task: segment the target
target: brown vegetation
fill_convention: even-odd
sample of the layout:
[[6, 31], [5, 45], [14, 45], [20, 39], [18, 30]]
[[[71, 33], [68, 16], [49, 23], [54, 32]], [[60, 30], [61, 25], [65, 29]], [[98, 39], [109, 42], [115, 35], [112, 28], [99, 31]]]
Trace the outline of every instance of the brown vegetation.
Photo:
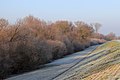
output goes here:
[[52, 23], [49, 24], [44, 21], [42, 21], [39, 19], [32, 16], [28, 16], [23, 19], [19, 20], [16, 24], [9, 24], [9, 22], [8, 21], [4, 19], [0, 19], [0, 78], [3, 78], [9, 75], [10, 74], [14, 74], [26, 71], [37, 68], [39, 65], [44, 64], [53, 60], [56, 59], [60, 58], [64, 56], [72, 53], [78, 51], [83, 50], [91, 45], [95, 45], [96, 44], [105, 42], [105, 40], [100, 40], [105, 38], [103, 37], [102, 33], [98, 38], [98, 33], [95, 33], [93, 28], [89, 25], [83, 22], [79, 22], [79, 21], [73, 24], [72, 22], [64, 21], [59, 21]]

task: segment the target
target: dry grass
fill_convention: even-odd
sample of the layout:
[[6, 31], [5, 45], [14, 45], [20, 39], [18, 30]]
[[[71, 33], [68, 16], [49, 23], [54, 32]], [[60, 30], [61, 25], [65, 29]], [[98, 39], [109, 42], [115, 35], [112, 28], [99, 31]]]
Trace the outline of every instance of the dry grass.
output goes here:
[[[79, 64], [76, 68], [74, 72], [76, 72], [75, 75], [71, 75], [71, 77], [65, 79], [70, 80], [112, 80], [110, 79], [115, 80], [116, 78], [120, 78], [117, 76], [120, 74], [119, 69], [120, 71], [120, 46], [119, 48], [120, 43], [117, 41], [110, 41], [112, 42], [108, 42], [104, 44], [99, 47], [92, 53], [88, 55], [88, 58], [87, 58], [79, 63]], [[107, 49], [109, 50], [104, 50], [104, 48]], [[102, 52], [99, 52], [100, 50]], [[99, 51], [97, 51], [98, 49]]]
[[83, 79], [86, 80], [115, 80], [120, 79], [119, 74], [120, 76], [120, 64], [116, 64], [111, 66], [110, 66], [101, 71], [100, 71], [89, 76]]

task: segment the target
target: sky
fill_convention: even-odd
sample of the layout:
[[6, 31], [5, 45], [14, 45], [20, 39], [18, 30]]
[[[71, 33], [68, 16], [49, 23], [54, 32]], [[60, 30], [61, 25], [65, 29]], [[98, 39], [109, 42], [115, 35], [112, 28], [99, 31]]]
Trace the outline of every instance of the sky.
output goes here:
[[100, 30], [100, 32], [104, 34], [108, 34], [109, 32], [113, 32], [120, 36], [120, 30], [119, 32], [120, 26], [120, 0], [0, 0], [0, 18], [4, 18], [8, 20], [13, 23], [18, 19], [22, 18], [29, 15], [32, 15], [46, 21], [47, 21], [66, 20], [75, 22], [76, 21], [83, 21], [89, 24], [91, 23], [95, 23], [96, 22], [102, 24], [102, 26]]

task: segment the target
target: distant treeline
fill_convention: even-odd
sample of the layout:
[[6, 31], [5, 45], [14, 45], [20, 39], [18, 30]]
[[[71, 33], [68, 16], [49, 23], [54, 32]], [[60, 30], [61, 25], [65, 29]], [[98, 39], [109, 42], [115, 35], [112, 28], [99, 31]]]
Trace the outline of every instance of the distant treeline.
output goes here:
[[46, 22], [32, 16], [28, 16], [18, 21], [14, 24], [10, 24], [7, 20], [4, 19], [0, 19], [0, 78], [4, 78], [9, 75], [14, 74], [15, 74], [31, 70], [32, 70], [39, 67], [38, 66], [52, 61], [53, 60], [57, 59], [69, 54], [79, 51], [83, 50], [88, 47], [94, 45], [103, 43], [107, 40], [117, 39], [116, 38], [116, 36], [112, 33], [106, 36], [97, 32], [97, 25], [90, 25], [86, 23], [79, 21], [73, 23], [73, 22], [66, 21]]

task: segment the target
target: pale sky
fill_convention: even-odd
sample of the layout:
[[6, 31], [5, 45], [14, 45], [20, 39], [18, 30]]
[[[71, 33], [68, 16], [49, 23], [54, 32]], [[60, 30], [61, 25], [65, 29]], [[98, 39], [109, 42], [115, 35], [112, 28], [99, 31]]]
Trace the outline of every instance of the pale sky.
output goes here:
[[119, 32], [120, 26], [120, 0], [1, 0], [0, 3], [0, 18], [4, 18], [9, 20], [11, 22], [15, 22], [17, 19], [22, 18], [29, 15], [34, 15], [32, 16], [38, 17], [43, 20], [48, 21], [64, 20], [73, 21], [73, 22], [79, 20], [79, 21], [83, 21], [88, 23], [92, 23], [97, 22], [102, 24], [102, 26], [100, 32], [104, 34], [106, 34], [110, 32], [114, 32], [118, 35], [120, 35], [120, 30]]

